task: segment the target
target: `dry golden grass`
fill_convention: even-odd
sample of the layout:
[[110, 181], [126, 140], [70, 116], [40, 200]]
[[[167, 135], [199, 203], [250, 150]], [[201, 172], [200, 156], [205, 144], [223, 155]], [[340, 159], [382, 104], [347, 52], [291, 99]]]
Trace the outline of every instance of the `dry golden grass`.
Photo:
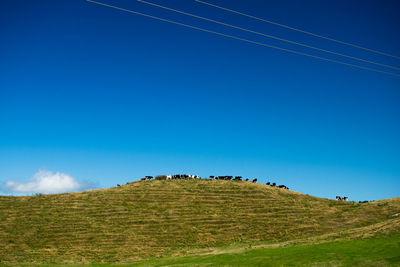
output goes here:
[[324, 235], [328, 239], [339, 235], [344, 236], [361, 235], [368, 233], [381, 234], [399, 229], [399, 220], [395, 215], [400, 213], [400, 199], [394, 199], [362, 204], [351, 202], [341, 202], [304, 195], [296, 192], [246, 182], [199, 180], [175, 180], [171, 181], [153, 181], [135, 182], [122, 187], [67, 194], [34, 196], [30, 197], [0, 197], [0, 263], [79, 263], [128, 262], [158, 256], [184, 254], [195, 249], [223, 246], [235, 243], [261, 242], [282, 243], [297, 240], [316, 240]]

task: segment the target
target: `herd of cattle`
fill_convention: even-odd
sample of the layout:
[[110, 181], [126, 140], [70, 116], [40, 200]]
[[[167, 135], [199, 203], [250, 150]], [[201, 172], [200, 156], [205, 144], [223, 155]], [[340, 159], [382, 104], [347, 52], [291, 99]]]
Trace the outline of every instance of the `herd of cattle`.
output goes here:
[[[155, 179], [156, 180], [165, 180], [186, 179], [202, 179], [202, 177], [195, 175], [179, 174], [175, 174], [177, 175], [159, 175], [154, 178], [153, 176], [146, 176], [140, 179], [142, 180], [142, 181]], [[257, 181], [257, 178], [251, 179], [247, 179], [249, 178], [243, 179], [243, 177], [241, 176], [209, 176], [208, 180], [209, 179], [218, 180], [225, 180], [242, 181], [242, 179], [245, 181], [250, 181], [254, 183], [258, 182]], [[274, 181], [273, 183], [269, 182], [265, 184], [272, 187], [276, 187], [285, 189], [289, 189], [287, 186], [283, 185], [277, 185]]]
[[[179, 174], [175, 174], [177, 175], [159, 175], [155, 177], [151, 176], [146, 176], [140, 179], [142, 181], [155, 179], [156, 180], [164, 180], [185, 179], [202, 179], [202, 177], [195, 175]], [[220, 180], [227, 180], [242, 181], [243, 177], [241, 176], [209, 176], [208, 180], [209, 179]], [[286, 189], [290, 189], [286, 186], [284, 185], [276, 185], [276, 183], [267, 182], [266, 185], [273, 187], [276, 187]], [[349, 197], [345, 196], [341, 197], [342, 196], [336, 196], [336, 200], [341, 201], [347, 201]], [[246, 181], [250, 181], [254, 183], [258, 182], [257, 181], [257, 178], [250, 180], [247, 178], [243, 180]], [[360, 203], [365, 203], [369, 201], [367, 201], [361, 202], [360, 200]], [[118, 184], [117, 184], [118, 187], [122, 185]]]

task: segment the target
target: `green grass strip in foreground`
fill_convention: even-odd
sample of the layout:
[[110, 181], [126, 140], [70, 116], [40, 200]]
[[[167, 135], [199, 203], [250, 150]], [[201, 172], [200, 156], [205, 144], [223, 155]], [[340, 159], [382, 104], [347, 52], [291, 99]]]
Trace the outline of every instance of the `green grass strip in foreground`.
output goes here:
[[[382, 238], [373, 238], [358, 240], [341, 241], [309, 245], [300, 245], [291, 247], [271, 248], [249, 249], [241, 253], [210, 255], [198, 255], [169, 258], [153, 259], [130, 264], [108, 264], [90, 265], [103, 267], [108, 266], [364, 266], [400, 266], [400, 236], [394, 236]], [[83, 266], [81, 265], [72, 265], [68, 267], [77, 266]]]

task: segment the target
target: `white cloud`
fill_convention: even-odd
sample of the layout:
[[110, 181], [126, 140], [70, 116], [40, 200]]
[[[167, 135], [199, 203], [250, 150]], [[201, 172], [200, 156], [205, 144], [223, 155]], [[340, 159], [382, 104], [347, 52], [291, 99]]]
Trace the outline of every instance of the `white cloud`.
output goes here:
[[39, 170], [30, 180], [29, 182], [25, 182], [11, 181], [6, 182], [6, 186], [8, 190], [14, 193], [42, 193], [46, 194], [59, 193], [72, 192], [82, 190], [84, 190], [85, 186], [77, 181], [76, 179], [71, 176], [67, 174], [58, 172], [54, 173], [50, 171], [46, 170]]

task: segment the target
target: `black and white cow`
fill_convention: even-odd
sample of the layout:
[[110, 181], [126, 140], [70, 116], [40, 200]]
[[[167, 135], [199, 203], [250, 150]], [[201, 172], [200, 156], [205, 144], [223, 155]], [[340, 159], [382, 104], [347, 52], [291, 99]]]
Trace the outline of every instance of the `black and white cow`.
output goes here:
[[235, 176], [234, 180], [237, 181], [241, 181], [242, 177], [243, 176]]

